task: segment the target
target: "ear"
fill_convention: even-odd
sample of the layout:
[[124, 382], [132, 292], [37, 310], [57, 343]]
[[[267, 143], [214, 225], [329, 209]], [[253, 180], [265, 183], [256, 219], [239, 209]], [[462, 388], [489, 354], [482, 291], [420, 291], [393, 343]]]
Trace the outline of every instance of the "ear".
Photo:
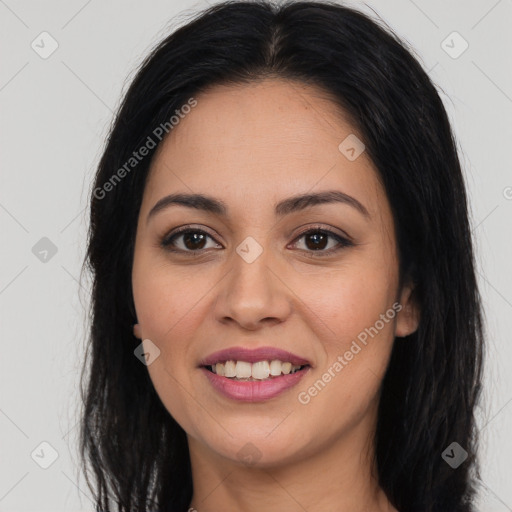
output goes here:
[[418, 329], [420, 318], [420, 310], [416, 300], [415, 301], [413, 291], [415, 286], [409, 282], [403, 288], [401, 292], [399, 302], [402, 307], [398, 313], [395, 328], [395, 336], [400, 337], [404, 337], [413, 333]]
[[141, 339], [142, 339], [141, 331], [140, 326], [138, 323], [133, 325], [133, 333], [136, 338]]

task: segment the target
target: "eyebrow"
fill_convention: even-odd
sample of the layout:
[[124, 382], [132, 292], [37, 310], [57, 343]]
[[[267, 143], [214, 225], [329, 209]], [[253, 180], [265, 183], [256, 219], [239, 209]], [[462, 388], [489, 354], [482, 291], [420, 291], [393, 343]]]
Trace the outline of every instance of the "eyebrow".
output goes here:
[[[337, 190], [330, 190], [321, 192], [305, 194], [291, 197], [281, 201], [275, 207], [275, 215], [281, 217], [316, 205], [332, 203], [340, 203], [348, 205], [354, 208], [366, 217], [371, 217], [365, 206], [352, 196]], [[179, 193], [165, 196], [156, 203], [150, 211], [147, 217], [147, 222], [157, 213], [173, 205], [179, 205], [219, 215], [224, 217], [228, 215], [228, 207], [223, 201], [203, 194], [187, 194]]]

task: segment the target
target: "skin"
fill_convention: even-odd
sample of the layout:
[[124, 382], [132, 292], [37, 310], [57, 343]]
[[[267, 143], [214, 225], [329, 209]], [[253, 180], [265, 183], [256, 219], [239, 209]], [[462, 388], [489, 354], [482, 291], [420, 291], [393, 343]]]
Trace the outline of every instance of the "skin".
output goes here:
[[[411, 298], [412, 285], [407, 284], [400, 290], [395, 232], [390, 206], [376, 170], [365, 152], [351, 162], [337, 147], [350, 134], [358, 133], [335, 104], [314, 87], [277, 79], [268, 79], [248, 85], [216, 86], [196, 97], [198, 104], [171, 132], [160, 146], [153, 161], [141, 205], [135, 247], [132, 282], [138, 322], [133, 333], [142, 340], [150, 339], [162, 352], [147, 368], [156, 390], [166, 408], [187, 433], [195, 488], [191, 505], [200, 512], [228, 511], [395, 511], [378, 485], [372, 457], [380, 387], [395, 338], [408, 335], [418, 328], [419, 312]], [[221, 396], [210, 384], [197, 364], [207, 355], [218, 350], [239, 345], [251, 348], [269, 345], [288, 350], [310, 361], [312, 367], [297, 386], [270, 400], [247, 404]], [[298, 400], [299, 392], [307, 391], [346, 352], [360, 333], [370, 327], [398, 301], [403, 308], [379, 330], [325, 387], [305, 405]], [[358, 200], [369, 212], [368, 218], [349, 204], [334, 203], [317, 205], [276, 218], [273, 205], [293, 195], [338, 189]], [[202, 193], [222, 200], [229, 209], [226, 217], [178, 205], [169, 206], [147, 220], [148, 213], [158, 200], [171, 193]], [[320, 253], [340, 245], [333, 237], [316, 252], [310, 236], [300, 236], [305, 227], [320, 227], [349, 238], [354, 244], [322, 257]], [[175, 248], [189, 253], [172, 253], [159, 244], [174, 229], [191, 224], [209, 235], [204, 243], [186, 244], [183, 236], [174, 239]], [[264, 250], [251, 264], [238, 255], [235, 248], [250, 235]], [[242, 461], [239, 452], [249, 451], [248, 442], [255, 446], [253, 462]], [[196, 247], [204, 252], [198, 256], [189, 255]]]

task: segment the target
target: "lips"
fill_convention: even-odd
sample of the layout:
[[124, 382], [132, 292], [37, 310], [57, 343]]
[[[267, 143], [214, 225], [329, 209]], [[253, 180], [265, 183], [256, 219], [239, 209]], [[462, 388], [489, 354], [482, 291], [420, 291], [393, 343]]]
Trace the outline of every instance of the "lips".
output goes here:
[[215, 352], [209, 355], [199, 363], [199, 367], [205, 367], [231, 360], [234, 361], [244, 361], [250, 363], [255, 363], [259, 361], [264, 361], [279, 360], [285, 362], [289, 362], [293, 365], [303, 366], [305, 365], [312, 366], [308, 360], [290, 352], [272, 347], [262, 347], [254, 349], [249, 349], [242, 347], [234, 347]]
[[276, 398], [295, 387], [311, 371], [311, 367], [307, 366], [305, 368], [292, 374], [284, 375], [270, 379], [258, 381], [237, 381], [215, 374], [203, 367], [200, 370], [213, 389], [217, 391], [219, 395], [232, 401], [250, 403], [264, 402]]

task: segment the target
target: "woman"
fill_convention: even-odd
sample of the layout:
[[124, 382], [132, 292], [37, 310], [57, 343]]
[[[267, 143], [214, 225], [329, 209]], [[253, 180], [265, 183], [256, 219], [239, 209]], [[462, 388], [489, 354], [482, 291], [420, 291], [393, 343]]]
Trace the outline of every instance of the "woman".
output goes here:
[[91, 199], [90, 235], [86, 262], [93, 275], [91, 350], [81, 434], [81, 454], [94, 473], [93, 489], [98, 510], [159, 510], [208, 512], [222, 510], [471, 512], [478, 475], [474, 413], [480, 391], [483, 335], [481, 304], [477, 288], [464, 182], [448, 118], [434, 86], [399, 38], [357, 11], [333, 3], [291, 2], [276, 6], [264, 1], [218, 3], [166, 38], [146, 59], [123, 100], [97, 172]]

